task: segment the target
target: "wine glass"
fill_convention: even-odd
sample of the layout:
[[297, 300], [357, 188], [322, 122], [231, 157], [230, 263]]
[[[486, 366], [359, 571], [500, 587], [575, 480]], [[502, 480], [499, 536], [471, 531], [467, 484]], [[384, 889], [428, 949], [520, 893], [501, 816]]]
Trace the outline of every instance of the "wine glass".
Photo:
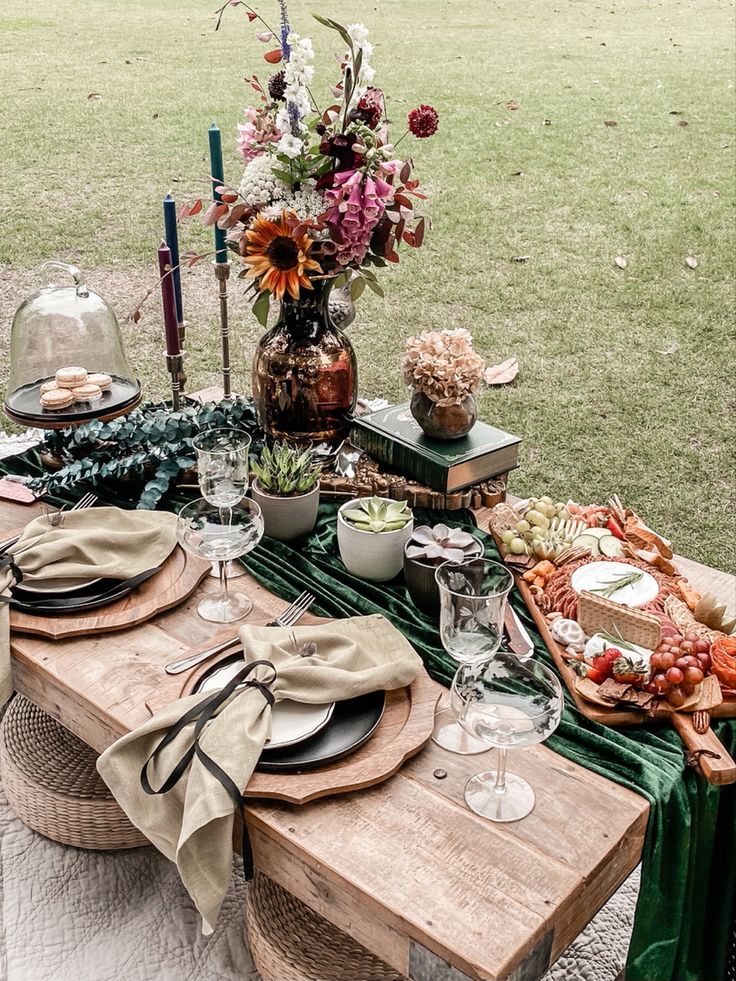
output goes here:
[[[489, 657], [499, 649], [502, 640], [505, 609], [508, 595], [513, 586], [513, 576], [503, 565], [483, 558], [474, 558], [463, 563], [445, 562], [434, 572], [440, 595], [440, 634], [443, 646], [454, 660], [463, 663]], [[458, 725], [450, 707], [438, 707], [432, 740], [449, 751], [465, 755], [469, 755], [487, 751], [488, 747], [484, 742], [470, 735]]]
[[538, 661], [522, 661], [512, 653], [499, 651], [489, 659], [461, 664], [455, 676], [451, 690], [451, 706], [461, 726], [469, 733], [498, 749], [496, 774], [491, 771], [478, 773], [467, 782], [464, 795], [467, 804], [474, 812], [495, 822], [512, 822], [527, 816], [535, 806], [534, 790], [523, 778], [506, 770], [508, 749], [542, 742], [554, 732], [560, 721], [564, 702], [561, 682], [556, 673]]
[[[197, 455], [197, 464], [200, 489], [205, 500], [214, 505], [224, 508], [237, 504], [247, 493], [249, 482], [249, 452], [252, 438], [246, 431], [230, 428], [219, 428], [202, 431], [193, 440], [193, 447]], [[245, 571], [242, 566], [230, 561], [226, 573], [230, 579], [244, 575]], [[219, 563], [214, 563], [210, 575], [220, 578]]]
[[246, 554], [256, 547], [263, 535], [264, 527], [260, 507], [250, 499], [245, 499], [229, 507], [221, 508], [212, 504], [203, 497], [183, 507], [179, 513], [177, 525], [178, 542], [183, 548], [200, 557], [219, 563], [221, 589], [216, 593], [205, 596], [198, 606], [198, 613], [203, 619], [218, 623], [230, 623], [243, 618], [251, 611], [253, 604], [249, 596], [242, 592], [231, 593], [228, 586], [227, 563]]

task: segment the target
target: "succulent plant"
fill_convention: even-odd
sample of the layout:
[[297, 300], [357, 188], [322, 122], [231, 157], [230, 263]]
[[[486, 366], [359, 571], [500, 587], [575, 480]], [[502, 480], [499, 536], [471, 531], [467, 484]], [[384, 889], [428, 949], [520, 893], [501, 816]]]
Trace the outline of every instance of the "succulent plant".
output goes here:
[[461, 562], [478, 554], [480, 544], [476, 538], [461, 529], [452, 529], [441, 523], [431, 527], [425, 525], [415, 528], [405, 551], [407, 558], [423, 560], [438, 565], [446, 561]]
[[321, 470], [320, 464], [315, 463], [311, 450], [301, 450], [284, 443], [276, 443], [271, 450], [267, 445], [262, 448], [259, 462], [252, 462], [252, 468], [259, 481], [262, 491], [277, 496], [286, 497], [304, 494], [313, 489], [318, 481]]
[[412, 513], [405, 501], [389, 501], [375, 497], [358, 500], [353, 508], [346, 509], [340, 512], [344, 520], [358, 530], [362, 531], [378, 533], [398, 530], [404, 527], [412, 519]]

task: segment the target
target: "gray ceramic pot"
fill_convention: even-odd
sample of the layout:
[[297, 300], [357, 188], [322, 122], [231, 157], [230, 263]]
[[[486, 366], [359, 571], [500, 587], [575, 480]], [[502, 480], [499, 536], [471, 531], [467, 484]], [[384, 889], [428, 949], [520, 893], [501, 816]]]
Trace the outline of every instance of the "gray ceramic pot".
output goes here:
[[265, 535], [281, 541], [287, 541], [304, 536], [312, 531], [316, 522], [319, 503], [319, 483], [310, 491], [304, 494], [286, 497], [272, 495], [262, 491], [257, 478], [252, 485], [252, 498], [260, 507], [263, 515]]
[[[405, 584], [412, 600], [419, 610], [437, 618], [440, 608], [440, 601], [439, 588], [435, 578], [435, 573], [439, 563], [407, 557], [406, 548], [412, 543], [408, 541], [404, 547], [403, 567]], [[477, 541], [477, 550], [466, 556], [467, 559], [476, 558], [483, 554], [483, 545]]]

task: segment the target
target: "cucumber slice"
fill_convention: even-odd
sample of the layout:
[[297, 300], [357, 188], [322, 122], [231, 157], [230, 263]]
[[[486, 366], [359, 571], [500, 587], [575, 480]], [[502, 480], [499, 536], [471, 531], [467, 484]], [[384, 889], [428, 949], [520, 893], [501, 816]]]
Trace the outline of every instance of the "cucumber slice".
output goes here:
[[598, 544], [601, 555], [612, 558], [624, 556], [624, 550], [619, 539], [612, 535], [599, 537]]
[[583, 534], [593, 536], [600, 539], [602, 538], [611, 536], [610, 529], [597, 527], [595, 528], [586, 528]]
[[600, 555], [600, 551], [598, 546], [599, 540], [597, 536], [590, 535], [587, 532], [578, 536], [572, 541], [572, 546], [586, 548], [594, 556]]

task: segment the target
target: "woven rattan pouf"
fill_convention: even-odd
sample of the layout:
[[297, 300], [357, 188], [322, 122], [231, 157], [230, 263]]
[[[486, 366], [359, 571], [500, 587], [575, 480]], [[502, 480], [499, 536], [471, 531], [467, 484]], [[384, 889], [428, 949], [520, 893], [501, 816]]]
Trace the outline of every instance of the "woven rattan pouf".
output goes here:
[[147, 840], [129, 821], [98, 774], [96, 768], [97, 753], [23, 696], [16, 694], [0, 723], [0, 773], [9, 803], [18, 818], [35, 831], [53, 840], [80, 848], [104, 850], [128, 849], [148, 844]]
[[266, 876], [256, 871], [255, 878], [247, 890], [246, 924], [253, 961], [263, 981], [406, 981], [406, 979]]

